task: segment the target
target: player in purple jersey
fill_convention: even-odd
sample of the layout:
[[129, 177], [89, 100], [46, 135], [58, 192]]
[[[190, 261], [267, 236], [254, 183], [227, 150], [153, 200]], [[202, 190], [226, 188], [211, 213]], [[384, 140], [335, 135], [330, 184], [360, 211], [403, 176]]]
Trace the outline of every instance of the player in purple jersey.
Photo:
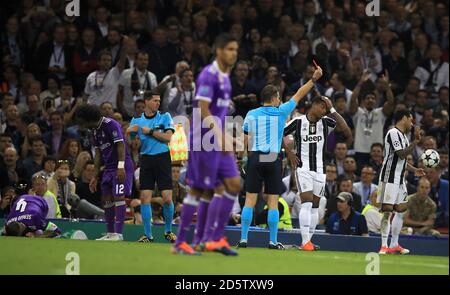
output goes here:
[[22, 195], [22, 196], [14, 198], [11, 203], [10, 213], [6, 220], [4, 233], [8, 236], [46, 237], [47, 238], [55, 237], [61, 234], [61, 233], [57, 226], [51, 222], [48, 221], [46, 217], [49, 209], [46, 200], [39, 196], [27, 195]]
[[[223, 235], [225, 226], [228, 222], [231, 210], [240, 190], [240, 177], [233, 152], [225, 152], [225, 142], [231, 143], [232, 139], [225, 134], [223, 129], [225, 117], [228, 112], [231, 100], [231, 84], [229, 76], [232, 67], [236, 62], [238, 50], [238, 42], [228, 34], [222, 34], [215, 40], [215, 48], [216, 58], [214, 62], [203, 69], [197, 80], [197, 90], [194, 105], [194, 113], [190, 131], [190, 147], [188, 163], [187, 179], [190, 190], [183, 202], [181, 218], [177, 240], [172, 252], [193, 255], [199, 254], [186, 243], [186, 234], [198, 206], [197, 225], [196, 233], [203, 226], [208, 236], [203, 235], [206, 250], [220, 252], [226, 255], [238, 255], [230, 247]], [[203, 145], [206, 138], [210, 138], [211, 131], [214, 135], [216, 145], [212, 151]], [[226, 188], [222, 196], [217, 194], [212, 197], [215, 188], [223, 183]], [[200, 110], [201, 122], [197, 122], [194, 114]], [[210, 127], [202, 129], [202, 125]]]
[[93, 130], [93, 140], [95, 148], [95, 161], [96, 173], [89, 186], [91, 191], [95, 193], [97, 186], [97, 180], [100, 173], [101, 166], [104, 166], [101, 183], [101, 191], [104, 204], [107, 234], [98, 240], [116, 241], [124, 239], [122, 235], [126, 209], [125, 197], [131, 196], [134, 170], [134, 166], [123, 133], [121, 125], [113, 119], [102, 116], [98, 106], [86, 104], [78, 108], [75, 117], [80, 126], [84, 128], [88, 128]]

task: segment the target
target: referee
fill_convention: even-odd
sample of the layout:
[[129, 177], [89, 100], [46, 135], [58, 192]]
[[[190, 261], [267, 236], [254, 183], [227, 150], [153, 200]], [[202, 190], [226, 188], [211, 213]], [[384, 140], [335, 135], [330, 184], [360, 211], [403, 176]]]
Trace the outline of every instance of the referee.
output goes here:
[[267, 196], [268, 212], [267, 222], [270, 233], [269, 249], [276, 249], [281, 250], [285, 248], [282, 244], [277, 242], [277, 235], [279, 218], [278, 203], [279, 196], [282, 192], [281, 182], [282, 176], [282, 164], [279, 155], [283, 139], [283, 132], [285, 123], [289, 116], [302, 98], [306, 96], [313, 87], [315, 82], [322, 76], [322, 69], [317, 67], [311, 79], [298, 90], [297, 92], [288, 102], [281, 104], [279, 91], [274, 85], [268, 85], [264, 87], [261, 93], [262, 107], [249, 111], [244, 121], [243, 128], [245, 135], [245, 141], [249, 147], [249, 153], [247, 167], [247, 174], [245, 182], [246, 196], [245, 205], [242, 211], [241, 220], [242, 220], [241, 235], [241, 239], [237, 246], [243, 248], [247, 247], [248, 233], [249, 227], [253, 218], [253, 209], [256, 203], [257, 195], [261, 190], [264, 182], [264, 192]]
[[176, 241], [176, 236], [172, 231], [172, 225], [174, 210], [174, 205], [172, 201], [172, 188], [171, 159], [168, 145], [175, 130], [172, 119], [169, 113], [162, 113], [158, 111], [161, 101], [159, 93], [155, 92], [145, 92], [144, 96], [145, 104], [145, 109], [141, 116], [133, 118], [127, 132], [133, 139], [137, 134], [141, 141], [141, 145], [140, 174], [139, 179], [140, 185], [141, 213], [144, 226], [144, 235], [138, 241], [144, 243], [153, 242], [151, 223], [152, 216], [151, 201], [153, 191], [156, 183], [163, 199], [163, 214], [165, 222], [165, 239], [172, 243]]

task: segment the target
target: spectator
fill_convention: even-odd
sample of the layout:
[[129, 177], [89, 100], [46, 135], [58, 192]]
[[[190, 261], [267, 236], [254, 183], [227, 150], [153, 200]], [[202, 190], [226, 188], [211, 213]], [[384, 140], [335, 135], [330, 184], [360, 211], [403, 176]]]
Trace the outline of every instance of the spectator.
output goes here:
[[415, 77], [410, 77], [404, 92], [397, 96], [396, 99], [398, 102], [402, 102], [405, 103], [408, 108], [412, 108], [415, 105], [416, 101], [417, 91], [418, 93], [420, 85], [420, 81], [419, 79]]
[[384, 103], [383, 107], [375, 108], [377, 98], [373, 92], [370, 92], [363, 95], [362, 105], [358, 107], [357, 99], [359, 96], [362, 85], [364, 83], [369, 79], [369, 73], [365, 72], [353, 92], [351, 102], [350, 113], [353, 117], [355, 128], [355, 140], [354, 144], [355, 154], [355, 158], [357, 162], [357, 166], [361, 167], [368, 163], [370, 156], [370, 147], [374, 142], [384, 142], [383, 131], [383, 127], [388, 116], [390, 116], [393, 110], [394, 102], [394, 97], [392, 91], [388, 85], [389, 83], [389, 77], [384, 76], [383, 80], [387, 97], [387, 101]]
[[47, 203], [49, 209], [46, 218], [60, 218], [62, 217], [59, 205], [56, 196], [52, 192], [48, 190], [47, 179], [44, 175], [38, 174], [32, 177], [32, 188], [29, 192], [30, 195], [35, 195], [44, 198]]
[[330, 52], [335, 52], [339, 46], [339, 43], [336, 37], [335, 31], [335, 27], [334, 23], [330, 22], [326, 22], [323, 26], [322, 28], [322, 32], [321, 36], [316, 39], [312, 42], [312, 52], [315, 56], [316, 52], [316, 48], [318, 44], [325, 44]]
[[156, 76], [157, 80], [160, 81], [167, 75], [175, 68], [176, 60], [176, 50], [174, 46], [168, 44], [167, 39], [167, 30], [163, 27], [156, 27], [152, 34], [153, 41], [150, 45], [146, 50], [151, 58], [149, 63], [149, 67]]
[[145, 109], [145, 103], [143, 99], [139, 99], [135, 101], [134, 106], [134, 113], [133, 117], [140, 117], [144, 111]]
[[337, 174], [336, 176], [345, 174], [344, 173], [344, 162], [348, 151], [347, 144], [343, 142], [338, 142], [334, 150], [334, 156], [332, 160], [331, 161], [337, 168]]
[[0, 56], [4, 57], [8, 56], [8, 58], [12, 65], [20, 67], [24, 64], [25, 54], [24, 50], [25, 46], [23, 38], [25, 38], [19, 32], [19, 21], [16, 15], [12, 15], [14, 16], [9, 16], [6, 22], [5, 30], [0, 36]]
[[404, 48], [403, 42], [399, 39], [393, 39], [389, 44], [390, 52], [387, 56], [383, 58], [383, 63], [384, 71], [388, 71], [389, 77], [392, 77], [392, 83], [393, 92], [397, 94], [402, 92], [405, 89], [409, 75], [409, 68], [406, 60], [403, 56]]
[[[342, 92], [335, 92], [331, 98], [334, 100], [334, 104], [337, 112], [342, 116], [351, 130], [353, 131], [354, 129], [353, 119], [352, 118], [346, 109], [346, 98], [344, 93]], [[342, 132], [334, 130], [334, 134], [336, 142], [342, 142], [346, 141], [347, 147], [351, 147], [353, 143], [353, 138], [347, 138]], [[336, 148], [336, 146], [330, 147], [331, 140], [329, 140], [328, 143], [328, 150], [332, 150]]]
[[120, 59], [123, 46], [122, 39], [120, 31], [116, 28], [112, 27], [108, 29], [108, 34], [105, 41], [105, 50], [109, 52], [111, 52], [110, 53], [112, 57], [112, 67], [116, 66]]
[[69, 138], [75, 138], [76, 136], [75, 134], [64, 128], [64, 118], [62, 113], [55, 111], [50, 116], [50, 121], [51, 129], [43, 134], [43, 138], [44, 142], [47, 147], [47, 153], [55, 155], [60, 153], [63, 143]]
[[260, 103], [257, 97], [257, 90], [253, 83], [248, 79], [249, 71], [249, 64], [245, 61], [238, 61], [235, 67], [234, 74], [235, 74], [232, 80], [232, 100], [234, 103], [235, 109], [234, 116], [240, 116], [244, 118], [249, 110], [253, 109], [259, 106]]
[[352, 91], [351, 91], [345, 87], [344, 83], [345, 83], [344, 77], [345, 73], [341, 72], [337, 72], [332, 75], [330, 81], [329, 80], [331, 87], [326, 90], [325, 95], [326, 96], [332, 98], [336, 97], [333, 95], [338, 92], [343, 94], [345, 98], [345, 110], [348, 111], [350, 107], [351, 98], [352, 94]]
[[445, 86], [444, 86], [440, 88], [438, 96], [439, 96], [439, 103], [436, 109], [437, 114], [438, 113], [441, 113], [449, 109], [449, 88]]
[[440, 158], [440, 161], [439, 166], [440, 166], [442, 170], [442, 174], [441, 178], [447, 180], [448, 182], [449, 178], [449, 172], [448, 168], [449, 164], [449, 155], [448, 148], [442, 148], [438, 150]]
[[[124, 68], [125, 56], [124, 50], [122, 50], [120, 58], [116, 66], [112, 67], [112, 55], [107, 51], [103, 51], [99, 53], [97, 64], [98, 64], [98, 70], [89, 74], [86, 80], [85, 90], [84, 91], [89, 103], [95, 104], [99, 105], [104, 102], [110, 102], [115, 108], [116, 104], [116, 100], [118, 89], [118, 83], [122, 72]], [[126, 50], [127, 45], [125, 45]]]
[[361, 59], [361, 62], [363, 66], [363, 70], [367, 70], [370, 74], [369, 78], [373, 81], [375, 81], [378, 74], [381, 73], [383, 68], [382, 59], [380, 52], [375, 48], [374, 43], [374, 38], [373, 34], [369, 32], [365, 32], [363, 35], [361, 50], [359, 54]]
[[448, 202], [449, 194], [449, 182], [441, 178], [441, 169], [439, 166], [435, 168], [427, 168], [426, 171], [427, 177], [430, 182], [431, 186], [431, 191], [430, 196], [437, 206], [435, 227], [444, 227], [448, 228], [449, 222], [449, 200]]
[[429, 59], [425, 60], [423, 63], [419, 64], [414, 73], [414, 76], [418, 78], [421, 84], [421, 88], [425, 88], [436, 97], [440, 87], [445, 86], [449, 87], [449, 64], [441, 59], [442, 53], [441, 46], [437, 43], [432, 43], [428, 50]]
[[197, 75], [202, 67], [204, 66], [202, 59], [197, 51], [195, 51], [195, 46], [193, 37], [190, 35], [186, 35], [182, 37], [181, 48], [181, 54], [180, 58], [189, 64], [194, 74]]
[[75, 93], [79, 94], [82, 92], [84, 84], [88, 75], [93, 72], [97, 69], [97, 61], [98, 49], [96, 46], [96, 32], [91, 28], [88, 27], [83, 30], [81, 38], [81, 44], [76, 50], [73, 55], [74, 83]]
[[110, 16], [110, 12], [106, 7], [102, 6], [98, 6], [95, 10], [94, 21], [93, 19], [92, 27], [95, 28], [95, 33], [96, 35], [102, 37], [106, 37], [108, 34], [109, 30], [108, 20]]
[[58, 203], [60, 207], [62, 218], [68, 218], [72, 215], [70, 213], [71, 207], [68, 201], [71, 195], [75, 194], [75, 183], [69, 179], [70, 174], [69, 161], [62, 159], [64, 160], [58, 160], [56, 167], [56, 171], [52, 177], [48, 179], [48, 190], [57, 196]]
[[4, 157], [4, 153], [7, 148], [13, 146], [12, 141], [12, 139], [10, 135], [5, 133], [1, 133], [0, 136], [0, 160], [1, 164], [5, 164], [3, 162]]
[[43, 139], [39, 136], [40, 137], [34, 137], [30, 138], [31, 155], [24, 159], [23, 161], [23, 165], [27, 172], [29, 176], [31, 176], [40, 171], [43, 169], [43, 162], [46, 155], [46, 151], [45, 146]]
[[372, 167], [374, 171], [375, 175], [373, 182], [377, 185], [383, 162], [383, 144], [379, 143], [374, 143], [371, 145], [370, 152], [370, 157], [368, 165]]
[[114, 111], [113, 105], [109, 102], [104, 102], [100, 105], [100, 109], [102, 116], [109, 118], [113, 118], [115, 112]]
[[54, 102], [54, 107], [59, 111], [64, 113], [65, 115], [71, 111], [75, 102], [73, 86], [71, 82], [67, 80], [66, 80], [61, 83], [60, 97], [55, 98]]
[[415, 36], [414, 43], [414, 47], [410, 52], [409, 50], [408, 60], [409, 68], [412, 72], [413, 71], [426, 60], [426, 56], [428, 47], [428, 38], [426, 34], [422, 32]]
[[117, 98], [117, 106], [121, 113], [127, 116], [127, 118], [131, 118], [134, 113], [134, 102], [138, 99], [143, 99], [143, 95], [145, 91], [151, 91], [157, 87], [157, 80], [155, 74], [147, 70], [149, 63], [149, 55], [145, 52], [137, 52], [135, 62], [135, 68], [124, 70], [119, 81], [119, 90]]
[[55, 170], [56, 164], [56, 159], [52, 156], [45, 156], [43, 162], [43, 169], [35, 174], [31, 177], [35, 177], [37, 175], [43, 175], [47, 180], [53, 176]]
[[358, 212], [352, 207], [353, 201], [352, 195], [350, 193], [342, 192], [336, 197], [337, 201], [337, 212], [333, 213], [328, 220], [326, 226], [326, 232], [331, 234], [354, 235], [364, 236], [368, 236], [368, 230], [366, 221], [365, 216]]
[[427, 178], [421, 178], [419, 181], [416, 193], [408, 196], [408, 210], [404, 217], [404, 226], [408, 226], [413, 228], [413, 234], [428, 235], [439, 236], [440, 234], [438, 231], [433, 229], [436, 216], [436, 204], [429, 196], [431, 188], [430, 183]]
[[76, 159], [74, 168], [71, 173], [73, 177], [73, 180], [76, 181], [82, 176], [83, 168], [87, 162], [92, 160], [92, 157], [90, 153], [86, 151], [83, 151], [79, 153]]
[[1, 191], [0, 208], [0, 218], [6, 218], [9, 214], [10, 210], [11, 200], [16, 196], [16, 192], [15, 188], [11, 186], [6, 186], [8, 187], [4, 187]]
[[336, 181], [337, 179], [337, 169], [335, 164], [327, 164], [326, 167], [326, 177], [325, 194], [324, 194], [327, 200], [329, 200], [337, 195], [338, 190], [338, 186]]
[[40, 108], [40, 100], [38, 96], [36, 95], [28, 95], [26, 99], [27, 109], [27, 110], [24, 114], [24, 115], [29, 117], [31, 122], [36, 122], [38, 118], [42, 117], [42, 112]]
[[[44, 91], [40, 93], [38, 101], [40, 102], [48, 98], [54, 99], [60, 95], [59, 91], [60, 87], [60, 81], [56, 75], [52, 74], [53, 75], [49, 75], [46, 81], [46, 83], [47, 89]], [[27, 100], [27, 104], [28, 106], [28, 102]]]
[[[361, 196], [353, 192], [353, 181], [349, 178], [345, 176], [341, 176], [337, 178], [338, 188], [337, 193], [346, 192], [350, 193], [352, 195], [353, 199], [352, 205], [353, 207], [356, 211], [361, 212], [362, 210], [361, 204], [362, 204], [361, 200]], [[329, 217], [332, 213], [336, 212], [337, 208], [336, 199], [335, 200], [336, 195], [327, 200], [327, 207], [326, 216]]]
[[133, 139], [129, 140], [128, 140], [130, 155], [132, 159], [135, 166], [135, 167], [139, 167], [140, 157], [140, 153], [141, 141], [139, 137], [134, 137]]
[[4, 150], [3, 160], [4, 164], [0, 168], [0, 188], [3, 188], [7, 186], [12, 186], [18, 188], [21, 186], [27, 186], [29, 183], [29, 176], [26, 170], [23, 166], [19, 158], [17, 151], [14, 147], [9, 147]]
[[372, 183], [375, 177], [375, 173], [374, 169], [370, 166], [364, 166], [361, 172], [361, 181], [353, 184], [353, 192], [361, 196], [362, 208], [363, 208], [368, 204], [375, 204], [374, 200], [376, 200], [378, 186]]
[[71, 63], [72, 59], [72, 54], [67, 47], [66, 42], [66, 28], [61, 24], [57, 24], [53, 29], [53, 39], [41, 45], [38, 49], [36, 57], [36, 69], [35, 73], [36, 77], [40, 77], [42, 83], [46, 80], [49, 74], [54, 74], [61, 80], [71, 77], [72, 65]]
[[[13, 97], [13, 102], [18, 102], [23, 90], [21, 86], [22, 86], [20, 80], [19, 81], [20, 69], [12, 65], [7, 65], [3, 67], [3, 76], [0, 81], [0, 93], [3, 93], [4, 95], [8, 94]], [[2, 107], [6, 107], [4, 104]]]
[[[183, 70], [188, 69], [190, 68], [188, 63], [184, 61], [181, 61], [176, 64], [175, 69], [175, 73], [174, 73], [163, 78], [161, 82], [158, 87], [160, 90], [164, 92], [164, 94], [162, 98], [161, 108], [163, 111], [167, 111], [167, 102], [170, 90], [171, 89], [177, 85], [180, 84], [180, 79], [181, 79], [179, 75]], [[194, 85], [191, 87], [195, 87], [195, 83]]]
[[344, 171], [344, 175], [349, 178], [354, 182], [360, 181], [359, 180], [359, 176], [356, 174], [357, 170], [356, 162], [353, 156], [346, 156], [343, 165]]
[[81, 199], [85, 199], [90, 203], [100, 208], [101, 208], [101, 197], [100, 182], [98, 182], [98, 186], [96, 192], [91, 192], [89, 185], [93, 177], [95, 177], [95, 165], [93, 161], [90, 160], [84, 163], [83, 170], [81, 177], [77, 179], [75, 183], [77, 188], [75, 189], [76, 193]]
[[58, 157], [60, 159], [67, 159], [69, 163], [70, 169], [71, 172], [73, 170], [78, 156], [81, 151], [81, 146], [80, 142], [76, 139], [72, 138], [68, 138], [63, 144], [61, 150]]
[[0, 117], [0, 124], [4, 124], [6, 120], [6, 109], [7, 109], [9, 105], [14, 105], [14, 97], [10, 94], [12, 93], [5, 93], [1, 102]]
[[195, 98], [195, 88], [193, 72], [189, 69], [185, 69], [180, 74], [180, 84], [170, 90], [169, 95], [167, 99], [168, 106], [168, 111], [171, 115], [173, 117], [181, 115], [191, 117], [193, 109], [193, 105]]

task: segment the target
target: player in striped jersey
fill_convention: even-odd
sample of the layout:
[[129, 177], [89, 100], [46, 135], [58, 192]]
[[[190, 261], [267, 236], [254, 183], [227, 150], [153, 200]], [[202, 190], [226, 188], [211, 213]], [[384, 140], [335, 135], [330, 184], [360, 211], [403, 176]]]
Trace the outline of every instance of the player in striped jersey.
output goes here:
[[[385, 136], [384, 145], [384, 159], [379, 181], [379, 191], [377, 203], [381, 204], [381, 210], [383, 214], [381, 222], [381, 238], [382, 242], [379, 254], [393, 253], [408, 254], [409, 250], [402, 247], [398, 244], [398, 239], [403, 223], [403, 215], [407, 208], [407, 192], [405, 182], [405, 169], [415, 173], [416, 176], [421, 177], [425, 175], [424, 169], [414, 167], [407, 163], [406, 159], [407, 155], [411, 154], [421, 138], [420, 132], [420, 128], [416, 127], [414, 131], [414, 138], [411, 145], [406, 135], [412, 128], [413, 115], [407, 110], [400, 110], [394, 114], [395, 127], [389, 130]], [[390, 229], [392, 234], [390, 248], [387, 244]], [[391, 227], [390, 220], [392, 211], [395, 211]]]
[[[301, 250], [310, 251], [316, 250], [320, 247], [314, 245], [311, 241], [311, 239], [319, 220], [318, 210], [321, 197], [324, 197], [325, 185], [325, 156], [327, 144], [327, 138], [334, 129], [344, 133], [345, 137], [352, 141], [352, 134], [350, 129], [340, 114], [333, 108], [331, 100], [325, 96], [318, 96], [312, 99], [311, 106], [307, 113], [290, 121], [286, 126], [283, 134], [286, 135], [294, 133], [295, 143], [297, 151], [298, 164], [295, 173], [298, 188], [302, 202], [299, 217], [302, 240]], [[324, 116], [330, 112], [330, 116]]]

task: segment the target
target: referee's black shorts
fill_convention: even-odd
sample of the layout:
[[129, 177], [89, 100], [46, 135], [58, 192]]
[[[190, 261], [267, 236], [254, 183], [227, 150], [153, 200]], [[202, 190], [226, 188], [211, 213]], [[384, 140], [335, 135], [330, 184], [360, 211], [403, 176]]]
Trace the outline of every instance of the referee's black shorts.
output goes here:
[[156, 183], [160, 191], [166, 190], [170, 190], [173, 188], [172, 179], [171, 159], [170, 152], [153, 155], [142, 155], [140, 161], [140, 173], [139, 178], [140, 186], [140, 190], [155, 190], [155, 183]]
[[264, 193], [267, 194], [279, 195], [283, 192], [282, 179], [282, 162], [280, 156], [276, 156], [276, 161], [261, 161], [261, 156], [265, 156], [269, 155], [259, 152], [252, 152], [249, 156], [247, 164], [247, 170], [245, 182], [245, 186], [246, 192], [253, 193], [260, 193], [264, 182]]

